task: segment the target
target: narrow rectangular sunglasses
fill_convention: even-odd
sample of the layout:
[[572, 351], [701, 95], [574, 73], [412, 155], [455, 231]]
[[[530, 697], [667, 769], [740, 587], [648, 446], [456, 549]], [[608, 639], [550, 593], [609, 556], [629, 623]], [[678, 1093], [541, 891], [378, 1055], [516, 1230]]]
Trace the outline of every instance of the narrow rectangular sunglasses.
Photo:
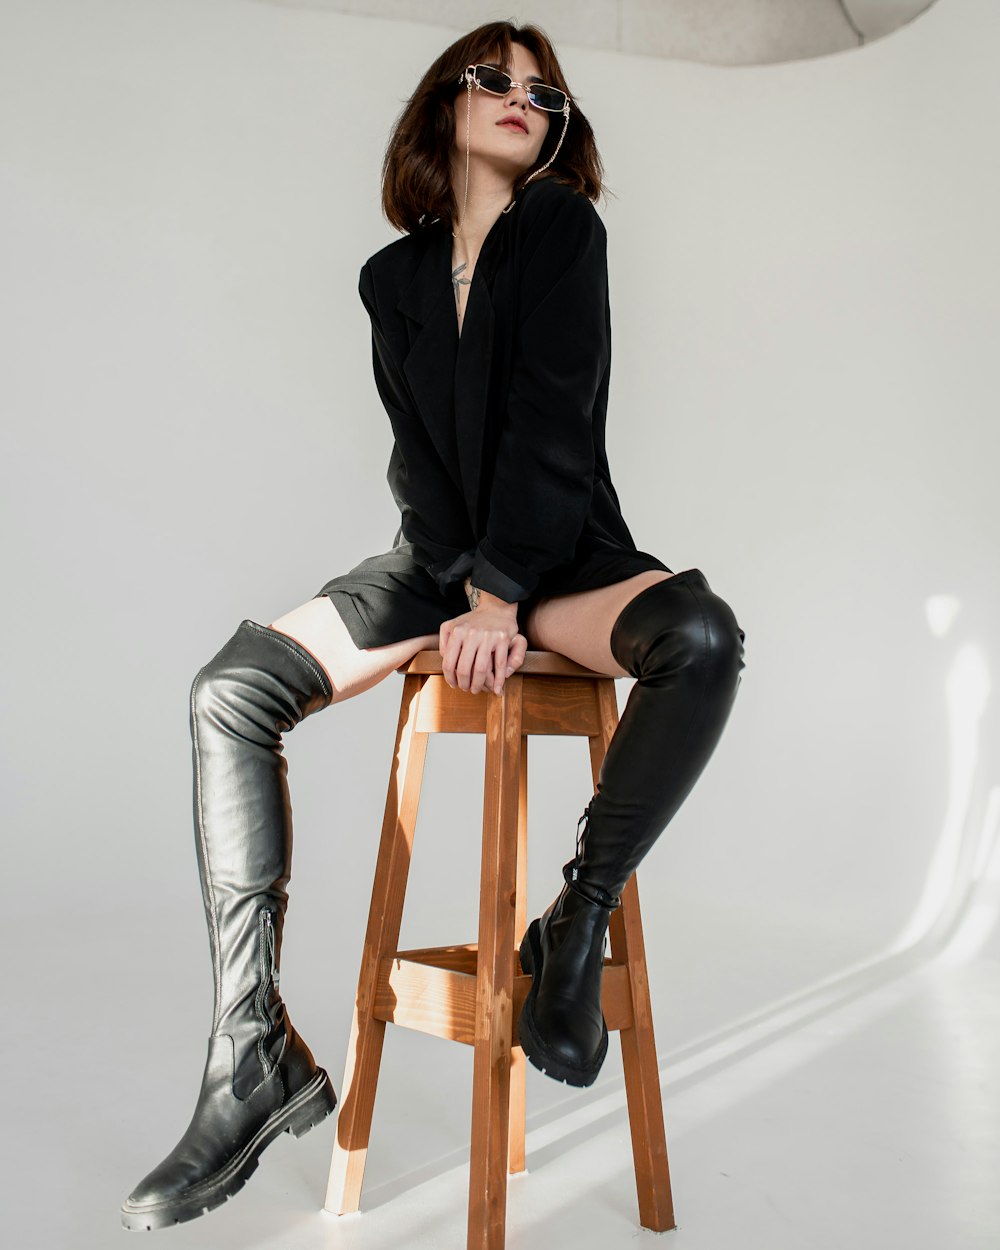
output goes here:
[[530, 103], [535, 107], [546, 111], [561, 112], [566, 108], [569, 99], [566, 93], [559, 89], [537, 82], [532, 82], [527, 84], [517, 83], [506, 72], [487, 65], [477, 64], [469, 66], [459, 78], [458, 83], [466, 83], [471, 73], [471, 81], [479, 88], [500, 96], [505, 96], [515, 85], [524, 87]]

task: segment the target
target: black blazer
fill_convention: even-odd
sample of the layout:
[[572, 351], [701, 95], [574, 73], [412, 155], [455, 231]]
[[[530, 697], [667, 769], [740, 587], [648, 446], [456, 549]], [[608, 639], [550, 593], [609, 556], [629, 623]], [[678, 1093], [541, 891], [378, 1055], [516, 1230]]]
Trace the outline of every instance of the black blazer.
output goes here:
[[652, 554], [637, 551], [612, 484], [604, 443], [611, 356], [605, 225], [588, 197], [545, 175], [527, 184], [508, 213], [501, 213], [483, 243], [470, 286], [461, 336], [451, 278], [452, 234], [439, 219], [383, 247], [362, 266], [358, 291], [371, 318], [374, 378], [396, 437], [386, 477], [402, 517], [396, 545], [404, 538], [442, 591], [471, 572], [473, 584], [511, 603], [536, 594], [606, 584], [647, 567], [672, 571]]

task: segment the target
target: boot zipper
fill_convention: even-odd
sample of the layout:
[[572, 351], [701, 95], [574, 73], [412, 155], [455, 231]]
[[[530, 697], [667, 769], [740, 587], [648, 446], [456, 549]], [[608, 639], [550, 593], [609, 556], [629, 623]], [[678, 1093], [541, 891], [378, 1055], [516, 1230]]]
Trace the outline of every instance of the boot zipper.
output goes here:
[[589, 814], [590, 802], [583, 814], [578, 821], [576, 841], [576, 850], [574, 858], [574, 865], [572, 869], [572, 881], [578, 880], [578, 866], [581, 854], [581, 835], [580, 826], [587, 820], [589, 829]]
[[276, 941], [273, 917], [275, 913], [266, 910], [265, 915], [265, 930], [268, 941], [269, 965], [269, 974], [271, 982], [277, 990], [279, 976], [276, 966]]
[[256, 1010], [262, 1025], [262, 1030], [258, 1045], [258, 1053], [265, 1076], [269, 1074], [273, 1066], [264, 1048], [264, 1041], [273, 1024], [264, 1005], [269, 984], [273, 984], [277, 990], [278, 974], [276, 969], [275, 938], [273, 911], [263, 907], [259, 914], [259, 956], [260, 982], [255, 1001]]

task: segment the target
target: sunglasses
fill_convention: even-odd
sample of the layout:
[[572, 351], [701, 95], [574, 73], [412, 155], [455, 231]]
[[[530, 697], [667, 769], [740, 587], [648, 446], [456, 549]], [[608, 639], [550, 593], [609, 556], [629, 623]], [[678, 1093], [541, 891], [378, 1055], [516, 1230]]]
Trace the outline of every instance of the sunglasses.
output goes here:
[[516, 82], [505, 72], [487, 65], [478, 64], [467, 67], [458, 80], [459, 84], [471, 82], [477, 87], [499, 96], [506, 96], [514, 86], [520, 86], [525, 89], [530, 104], [541, 110], [556, 112], [568, 112], [569, 98], [565, 91], [540, 83], [534, 82], [526, 84]]

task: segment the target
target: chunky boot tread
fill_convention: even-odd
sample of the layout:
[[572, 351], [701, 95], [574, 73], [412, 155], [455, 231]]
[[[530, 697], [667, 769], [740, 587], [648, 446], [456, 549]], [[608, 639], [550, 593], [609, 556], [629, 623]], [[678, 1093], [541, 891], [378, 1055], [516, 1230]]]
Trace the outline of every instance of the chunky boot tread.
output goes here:
[[150, 1204], [133, 1204], [128, 1198], [122, 1205], [122, 1226], [129, 1230], [152, 1230], [191, 1220], [216, 1208], [238, 1192], [257, 1168], [260, 1154], [281, 1132], [289, 1131], [296, 1137], [302, 1136], [331, 1113], [337, 1105], [337, 1098], [325, 1069], [318, 1068], [312, 1080], [285, 1104], [273, 1113], [235, 1156], [220, 1170], [192, 1186], [182, 1195]]

